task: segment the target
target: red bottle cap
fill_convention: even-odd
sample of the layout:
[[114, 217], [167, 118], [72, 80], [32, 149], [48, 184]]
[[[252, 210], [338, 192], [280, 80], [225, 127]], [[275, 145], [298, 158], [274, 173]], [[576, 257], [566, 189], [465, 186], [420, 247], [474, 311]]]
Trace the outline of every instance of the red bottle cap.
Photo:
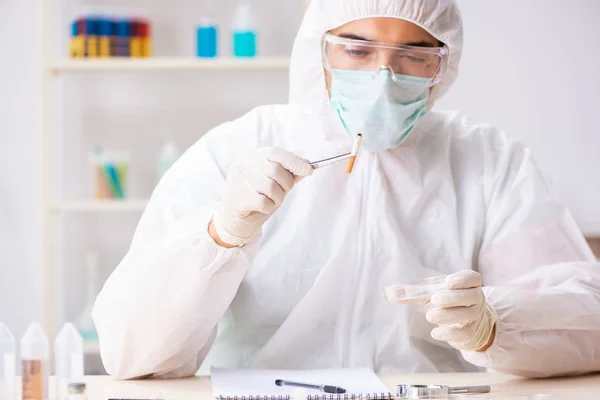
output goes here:
[[140, 22], [140, 36], [146, 38], [150, 37], [151, 35], [151, 25], [149, 21], [147, 20], [143, 20], [141, 21]]
[[77, 21], [77, 31], [78, 35], [86, 35], [86, 31], [87, 27], [86, 19], [82, 18], [79, 18]]

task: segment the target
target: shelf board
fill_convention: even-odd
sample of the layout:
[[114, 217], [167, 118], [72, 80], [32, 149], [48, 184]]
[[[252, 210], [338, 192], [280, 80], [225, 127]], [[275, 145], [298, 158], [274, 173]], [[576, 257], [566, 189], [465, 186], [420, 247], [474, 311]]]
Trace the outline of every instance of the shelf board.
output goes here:
[[90, 342], [84, 341], [83, 350], [85, 355], [86, 354], [100, 354], [100, 350], [99, 343], [96, 341]]
[[211, 59], [176, 57], [154, 57], [143, 59], [128, 58], [92, 59], [69, 59], [53, 62], [45, 67], [53, 73], [84, 72], [125, 72], [129, 71], [142, 72], [166, 72], [197, 71], [256, 71], [285, 70], [289, 69], [290, 57], [259, 57], [246, 59], [240, 58], [219, 58]]
[[125, 200], [74, 200], [57, 202], [52, 205], [51, 210], [54, 213], [65, 213], [88, 212], [143, 212], [148, 201], [143, 199], [127, 199]]

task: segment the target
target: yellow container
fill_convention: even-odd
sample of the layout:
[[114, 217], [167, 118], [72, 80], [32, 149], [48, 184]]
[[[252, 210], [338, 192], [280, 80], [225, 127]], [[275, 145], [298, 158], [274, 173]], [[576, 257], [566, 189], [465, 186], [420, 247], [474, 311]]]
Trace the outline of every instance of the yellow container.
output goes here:
[[142, 57], [142, 38], [138, 36], [135, 36], [131, 38], [130, 45], [130, 55], [131, 57], [135, 57], [137, 58]]
[[81, 58], [85, 57], [85, 36], [75, 36], [77, 37], [72, 37], [70, 41], [70, 56], [73, 58]]
[[94, 35], [95, 36], [88, 36], [87, 39], [87, 56], [90, 58], [98, 58], [99, 56], [99, 44], [98, 37]]
[[107, 36], [101, 36], [99, 40], [99, 57], [102, 58], [109, 58], [111, 55], [111, 38]]
[[144, 57], [151, 57], [152, 55], [152, 39], [148, 37], [145, 37], [141, 38], [141, 56]]

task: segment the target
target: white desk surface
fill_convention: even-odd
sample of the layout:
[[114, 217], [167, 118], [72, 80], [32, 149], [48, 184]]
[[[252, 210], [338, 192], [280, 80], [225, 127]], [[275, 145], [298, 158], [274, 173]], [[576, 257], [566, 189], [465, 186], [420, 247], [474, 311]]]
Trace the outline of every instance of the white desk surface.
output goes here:
[[[466, 373], [464, 374], [446, 374], [380, 375], [380, 379], [395, 393], [397, 384], [438, 384], [452, 386], [481, 385], [491, 385], [493, 394], [546, 394], [559, 395], [569, 400], [600, 400], [600, 374], [569, 378], [542, 380], [530, 380], [498, 374], [488, 373]], [[178, 380], [151, 380], [119, 381], [107, 376], [86, 376], [88, 400], [106, 400], [110, 398], [123, 399], [150, 399], [163, 398], [167, 400], [213, 400], [210, 378], [206, 377], [196, 377]]]

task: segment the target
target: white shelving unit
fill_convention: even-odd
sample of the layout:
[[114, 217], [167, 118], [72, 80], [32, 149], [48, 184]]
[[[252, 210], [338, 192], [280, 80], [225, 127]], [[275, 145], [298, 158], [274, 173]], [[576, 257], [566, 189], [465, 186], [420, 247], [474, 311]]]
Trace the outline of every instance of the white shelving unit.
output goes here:
[[[58, 181], [54, 166], [57, 155], [54, 151], [59, 136], [55, 130], [55, 101], [59, 101], [53, 87], [57, 79], [74, 73], [93, 73], [112, 72], [133, 73], [150, 72], [159, 73], [223, 71], [286, 71], [289, 67], [290, 61], [289, 57], [260, 57], [249, 59], [222, 58], [208, 59], [177, 57], [158, 57], [146, 59], [57, 59], [55, 52], [56, 45], [55, 20], [60, 0], [42, 0], [42, 96], [41, 135], [42, 197], [43, 267], [43, 300], [44, 327], [49, 338], [54, 338], [56, 333], [56, 292], [54, 284], [58, 219], [65, 214], [74, 213], [100, 213], [131, 212], [142, 213], [149, 199], [135, 199], [106, 201], [89, 199], [68, 200], [54, 197], [53, 187]], [[87, 354], [99, 354], [98, 343], [86, 343], [84, 349]], [[308, 0], [300, 0], [305, 10], [308, 5]]]
[[190, 71], [194, 72], [215, 71], [256, 71], [287, 70], [289, 66], [289, 57], [262, 57], [250, 59], [220, 58], [209, 60], [194, 58], [172, 57], [170, 58], [130, 59], [115, 60], [111, 59], [104, 59], [88, 60], [90, 59], [56, 61], [48, 65], [48, 69], [55, 74], [77, 72], [177, 72]]
[[109, 212], [142, 212], [147, 204], [148, 200], [138, 199], [129, 199], [127, 200], [81, 200], [63, 201], [52, 203], [51, 210], [52, 214], [69, 213]]

